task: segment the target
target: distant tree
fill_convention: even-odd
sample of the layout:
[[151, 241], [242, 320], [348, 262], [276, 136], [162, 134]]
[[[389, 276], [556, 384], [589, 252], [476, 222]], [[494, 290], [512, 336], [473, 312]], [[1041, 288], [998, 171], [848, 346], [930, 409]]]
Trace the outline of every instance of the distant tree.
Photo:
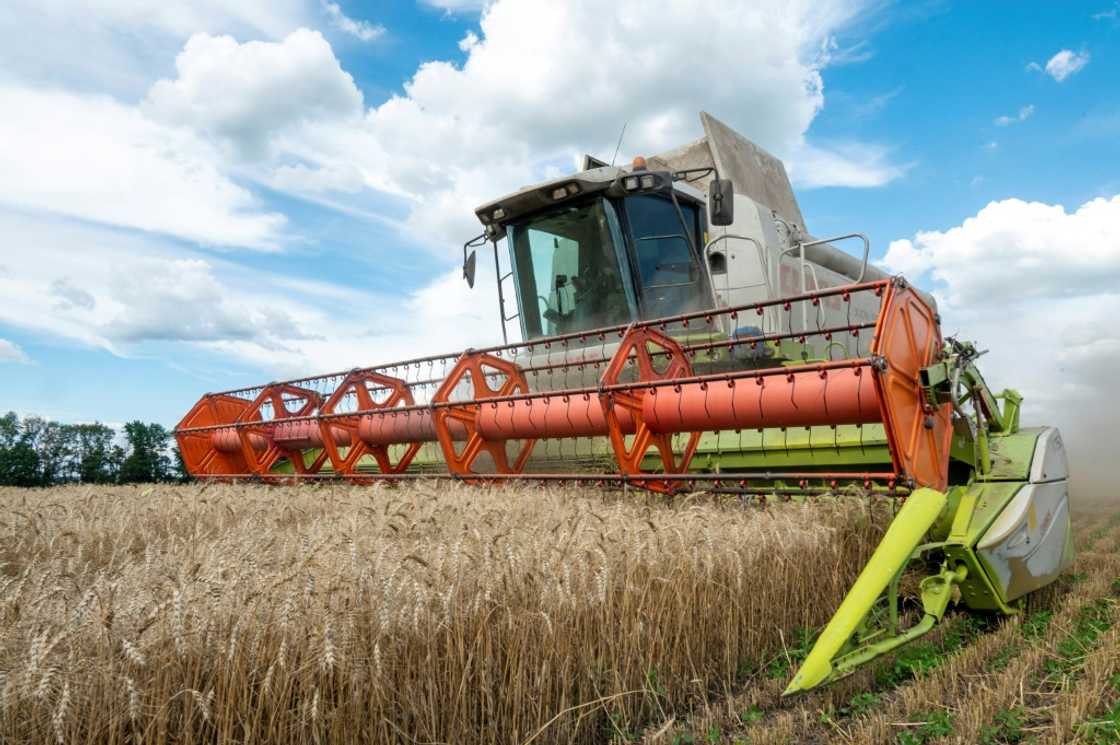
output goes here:
[[185, 483], [190, 482], [193, 478], [188, 470], [180, 448], [176, 442], [172, 449], [173, 451], [173, 468], [172, 479], [180, 483]]
[[119, 447], [114, 448], [115, 431], [108, 426], [98, 423], [77, 425], [73, 427], [76, 443], [75, 452], [76, 478], [83, 483], [102, 484], [115, 482], [124, 457], [123, 452]]
[[35, 447], [35, 438], [38, 431], [34, 425], [29, 430], [13, 411], [0, 418], [0, 485], [23, 486], [38, 486], [43, 484], [43, 476], [39, 457]]
[[18, 442], [20, 434], [20, 419], [16, 413], [10, 411], [0, 419], [0, 451], [8, 449], [12, 447]]
[[20, 418], [16, 413], [10, 412], [0, 417], [0, 485], [31, 487], [73, 482], [98, 484], [115, 483], [141, 483], [190, 479], [177, 448], [168, 448], [169, 432], [160, 424], [136, 421], [126, 424], [123, 431], [126, 447], [122, 447], [115, 430], [101, 423], [70, 425], [34, 417]]
[[47, 485], [58, 484], [77, 479], [76, 454], [76, 432], [73, 426], [47, 420], [42, 422], [35, 445], [39, 459], [42, 484]]
[[125, 423], [124, 429], [128, 447], [128, 453], [121, 464], [119, 476], [120, 483], [146, 483], [168, 481], [171, 477], [171, 464], [166, 449], [169, 432], [160, 424], [146, 424], [140, 421]]
[[0, 484], [14, 486], [28, 487], [44, 485], [43, 479], [38, 456], [34, 447], [24, 439], [20, 439], [13, 445], [0, 451]]

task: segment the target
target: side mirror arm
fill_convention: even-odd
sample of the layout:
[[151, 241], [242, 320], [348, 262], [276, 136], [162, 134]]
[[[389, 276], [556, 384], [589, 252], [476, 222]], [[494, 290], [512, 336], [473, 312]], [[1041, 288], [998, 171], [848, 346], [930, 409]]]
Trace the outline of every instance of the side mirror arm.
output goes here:
[[463, 276], [469, 287], [473, 289], [475, 281], [476, 267], [477, 261], [476, 248], [485, 244], [486, 238], [485, 233], [466, 242], [463, 247], [463, 264], [462, 268]]

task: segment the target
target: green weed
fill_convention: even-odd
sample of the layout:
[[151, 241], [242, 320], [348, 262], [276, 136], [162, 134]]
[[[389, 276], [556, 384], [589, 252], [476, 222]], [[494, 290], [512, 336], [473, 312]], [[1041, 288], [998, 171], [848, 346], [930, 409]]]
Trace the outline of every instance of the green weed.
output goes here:
[[792, 674], [792, 669], [803, 661], [811, 650], [815, 639], [815, 634], [813, 629], [809, 627], [802, 627], [795, 630], [793, 643], [786, 648], [783, 653], [774, 658], [766, 667], [767, 676], [772, 679], [780, 679], [788, 677]]
[[889, 666], [879, 670], [876, 676], [876, 685], [881, 688], [894, 687], [913, 678], [925, 676], [940, 664], [944, 658], [958, 651], [991, 624], [976, 617], [966, 616], [947, 626], [940, 642], [929, 642], [913, 644], [902, 648]]
[[877, 707], [880, 701], [880, 696], [876, 693], [868, 691], [857, 694], [851, 699], [847, 705], [841, 707], [839, 711], [840, 715], [844, 717], [855, 717], [860, 716]]
[[1025, 618], [1021, 625], [1021, 633], [1024, 638], [1030, 640], [1041, 638], [1046, 632], [1053, 618], [1053, 610], [1039, 610]]
[[952, 716], [944, 710], [937, 710], [924, 715], [920, 715], [921, 727], [901, 731], [897, 739], [898, 745], [922, 745], [938, 738], [945, 737], [952, 734]]
[[1021, 708], [1015, 707], [997, 712], [993, 718], [993, 724], [983, 726], [980, 733], [980, 745], [1009, 745], [1022, 742], [1025, 736], [1023, 728], [1025, 724], [1024, 714]]
[[1021, 650], [1021, 645], [1016, 643], [1012, 643], [1001, 648], [999, 652], [985, 665], [985, 672], [990, 674], [999, 672], [1006, 669], [1012, 658], [1018, 654]]
[[1071, 676], [1078, 670], [1085, 652], [1096, 644], [1099, 638], [1112, 624], [1111, 614], [1112, 610], [1111, 603], [1108, 599], [1101, 598], [1081, 609], [1074, 622], [1074, 629], [1059, 642], [1056, 648], [1056, 656], [1046, 661], [1043, 668], [1047, 675], [1056, 675]]

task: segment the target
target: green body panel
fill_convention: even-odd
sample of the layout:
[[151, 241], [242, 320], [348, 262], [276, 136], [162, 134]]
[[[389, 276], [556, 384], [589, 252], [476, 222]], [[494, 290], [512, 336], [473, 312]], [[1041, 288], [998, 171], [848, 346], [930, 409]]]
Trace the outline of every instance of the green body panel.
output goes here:
[[997, 611], [1010, 616], [1017, 612], [1007, 604], [998, 586], [992, 582], [989, 575], [990, 569], [970, 546], [962, 545], [953, 545], [944, 547], [945, 556], [950, 565], [967, 567], [967, 577], [960, 583], [961, 603], [972, 610]]
[[691, 470], [714, 472], [725, 470], [783, 470], [810, 469], [818, 467], [888, 464], [892, 461], [882, 424], [864, 425], [842, 425], [835, 428], [825, 426], [821, 427], [713, 432], [703, 433], [691, 466]]
[[991, 457], [991, 470], [979, 478], [988, 481], [1027, 481], [1037, 440], [1043, 430], [1042, 428], [1026, 428], [1011, 434], [990, 437], [989, 446]]
[[976, 495], [975, 507], [967, 523], [967, 527], [964, 533], [950, 536], [950, 542], [966, 544], [971, 546], [977, 543], [999, 514], [1024, 484], [1024, 482], [977, 482], [968, 488], [968, 492]]
[[1015, 482], [989, 483], [978, 482], [959, 490], [960, 496], [954, 512], [952, 524], [942, 547], [946, 562], [952, 566], [963, 566], [968, 571], [960, 583], [961, 601], [969, 609], [998, 611], [1009, 614], [1014, 612], [1007, 604], [1000, 590], [999, 585], [991, 580], [992, 574], [974, 548], [987, 529], [1023, 485]]

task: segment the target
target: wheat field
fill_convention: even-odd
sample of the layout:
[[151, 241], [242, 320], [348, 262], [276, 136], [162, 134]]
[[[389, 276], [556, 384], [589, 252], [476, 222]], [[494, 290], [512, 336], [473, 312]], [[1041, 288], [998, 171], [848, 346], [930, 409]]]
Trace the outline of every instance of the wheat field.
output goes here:
[[738, 499], [692, 496], [673, 499], [568, 488], [519, 487], [484, 489], [433, 481], [405, 487], [191, 485], [0, 491], [0, 741], [11, 743], [590, 743], [627, 740], [727, 699], [753, 674], [785, 656], [795, 630], [824, 623], [867, 558], [891, 513], [890, 503], [861, 500], [745, 507]]

